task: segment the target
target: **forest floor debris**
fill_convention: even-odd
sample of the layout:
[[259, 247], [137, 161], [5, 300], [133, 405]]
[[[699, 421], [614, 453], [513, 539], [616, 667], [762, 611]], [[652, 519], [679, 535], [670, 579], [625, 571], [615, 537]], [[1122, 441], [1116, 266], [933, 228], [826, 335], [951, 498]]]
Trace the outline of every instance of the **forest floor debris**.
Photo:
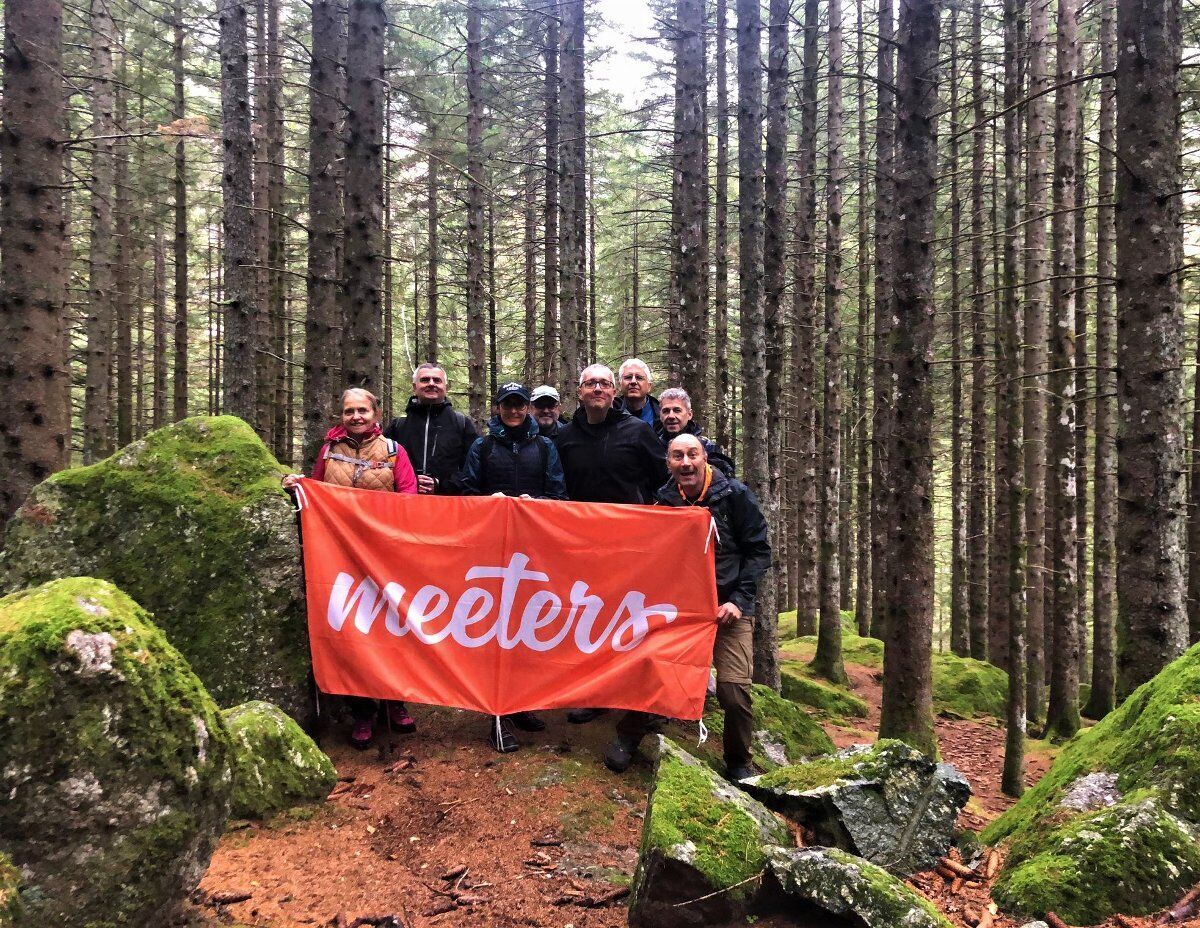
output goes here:
[[[326, 802], [226, 833], [197, 895], [188, 923], [195, 928], [232, 924], [257, 928], [319, 928], [336, 923], [370, 925], [376, 917], [406, 928], [520, 926], [524, 928], [622, 928], [626, 923], [626, 895], [636, 863], [651, 768], [641, 761], [621, 777], [606, 771], [599, 757], [613, 730], [610, 718], [584, 726], [566, 725], [563, 712], [546, 711], [547, 731], [525, 737], [520, 752], [497, 756], [484, 741], [486, 720], [474, 713], [414, 706], [420, 730], [415, 736], [395, 736], [395, 751], [356, 751], [343, 745], [345, 732], [336, 725], [321, 742], [339, 770], [339, 781]], [[966, 775], [976, 794], [960, 815], [959, 826], [976, 830], [1012, 804], [999, 790], [1004, 735], [1000, 723], [989, 720], [938, 719], [942, 756]], [[1002, 859], [987, 853], [974, 862], [952, 854], [935, 870], [915, 875], [908, 884], [929, 898], [959, 928], [1020, 928], [1030, 922], [991, 912], [989, 890]], [[838, 747], [874, 740], [881, 695], [877, 669], [849, 664], [850, 688], [869, 705], [869, 717], [824, 726]], [[1051, 748], [1032, 741], [1026, 764], [1030, 784], [1045, 773], [1054, 756]], [[1161, 924], [1200, 928], [1200, 919], [1188, 911], [1183, 921], [1157, 922], [1152, 918], [1111, 920], [1103, 928], [1149, 928]], [[686, 746], [696, 730], [677, 727], [672, 735]], [[1196, 901], [1183, 899], [1175, 907], [1184, 911]], [[245, 900], [224, 902], [247, 892]]]

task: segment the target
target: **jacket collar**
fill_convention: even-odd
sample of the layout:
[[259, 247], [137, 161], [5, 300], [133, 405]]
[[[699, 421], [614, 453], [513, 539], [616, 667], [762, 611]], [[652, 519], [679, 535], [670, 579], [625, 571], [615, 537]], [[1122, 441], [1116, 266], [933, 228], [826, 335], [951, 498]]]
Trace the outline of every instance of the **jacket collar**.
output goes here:
[[351, 437], [345, 427], [340, 424], [333, 427], [326, 433], [325, 442], [330, 443], [342, 441], [348, 441], [360, 445], [381, 434], [381, 429], [377, 422], [372, 427], [370, 431], [360, 438], [355, 438]]
[[447, 398], [436, 404], [427, 405], [420, 402], [418, 398], [414, 396], [410, 396], [406, 408], [406, 415], [423, 415], [427, 416], [440, 414], [445, 408], [452, 408], [452, 402]]
[[604, 420], [600, 423], [593, 425], [588, 422], [586, 410], [581, 404], [575, 411], [570, 422], [584, 429], [594, 431], [600, 428], [610, 426], [626, 418], [633, 418], [628, 412], [614, 405], [609, 410]]
[[[488, 432], [495, 440], [511, 444], [511, 438], [499, 415], [493, 415], [488, 421]], [[540, 435], [540, 429], [536, 420], [532, 415], [527, 414], [522, 435], [522, 440], [530, 440]]]
[[[733, 486], [729, 479], [721, 470], [710, 463], [712, 477], [710, 487], [702, 505], [709, 506], [731, 494], [733, 490]], [[664, 505], [679, 506], [684, 504], [676, 480], [672, 478], [656, 492], [656, 500]]]

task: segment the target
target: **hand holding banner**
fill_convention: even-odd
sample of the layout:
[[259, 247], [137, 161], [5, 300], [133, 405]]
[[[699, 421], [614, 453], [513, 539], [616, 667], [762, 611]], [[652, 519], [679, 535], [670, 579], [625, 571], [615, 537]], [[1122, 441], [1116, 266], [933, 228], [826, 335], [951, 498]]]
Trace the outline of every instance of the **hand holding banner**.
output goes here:
[[440, 497], [362, 491], [304, 479], [300, 492], [309, 631], [316, 681], [324, 692], [448, 705], [498, 715], [527, 710], [591, 705], [639, 710], [688, 720], [701, 717], [715, 633], [716, 595], [709, 517], [707, 511], [491, 497]]

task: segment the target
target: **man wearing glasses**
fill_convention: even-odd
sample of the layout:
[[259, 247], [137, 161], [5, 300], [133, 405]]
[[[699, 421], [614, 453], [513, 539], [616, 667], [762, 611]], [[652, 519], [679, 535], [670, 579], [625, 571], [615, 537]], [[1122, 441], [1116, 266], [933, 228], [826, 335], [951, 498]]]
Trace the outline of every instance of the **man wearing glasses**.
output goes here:
[[639, 358], [630, 358], [623, 362], [619, 369], [619, 388], [621, 395], [616, 401], [614, 405], [647, 423], [653, 428], [657, 426], [659, 418], [659, 402], [651, 395], [653, 383], [648, 365]]
[[[664, 451], [652, 426], [623, 410], [615, 408], [616, 384], [611, 368], [594, 363], [583, 370], [579, 383], [579, 405], [569, 423], [560, 430], [555, 440], [565, 475], [568, 497], [571, 501], [641, 504], [653, 502], [655, 491], [668, 479]], [[568, 711], [567, 720], [576, 724], [585, 724], [610, 710], [600, 708], [579, 708]]]

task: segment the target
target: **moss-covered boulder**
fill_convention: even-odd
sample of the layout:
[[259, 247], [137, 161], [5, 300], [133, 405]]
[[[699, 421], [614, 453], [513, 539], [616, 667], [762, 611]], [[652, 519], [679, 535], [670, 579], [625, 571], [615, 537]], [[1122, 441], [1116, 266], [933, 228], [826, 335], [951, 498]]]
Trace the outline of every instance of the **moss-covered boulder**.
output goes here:
[[271, 701], [293, 717], [307, 722], [311, 703], [308, 693], [309, 664], [299, 543], [294, 514], [279, 481], [282, 468], [251, 429], [240, 418], [192, 418], [154, 432], [97, 464], [61, 471], [37, 487], [9, 524], [0, 563], [0, 590], [27, 588], [54, 578], [86, 575], [111, 580], [153, 614], [173, 645], [183, 653], [219, 705], [232, 706], [255, 698]]
[[[795, 703], [782, 697], [768, 687], [754, 684], [751, 690], [754, 718], [753, 761], [761, 770], [768, 770], [832, 752], [835, 747], [823, 728]], [[715, 765], [720, 763], [721, 745], [724, 729], [724, 714], [718, 707], [704, 715], [704, 721], [710, 732], [710, 738], [703, 751], [704, 759], [709, 760]]]
[[1006, 708], [1008, 687], [1007, 674], [1001, 669], [992, 664], [966, 657], [960, 657], [948, 652], [937, 652], [933, 657], [933, 697], [935, 710], [941, 715], [954, 718], [969, 719], [983, 717], [1003, 718]]
[[[1096, 923], [1116, 913], [1147, 915], [1169, 904], [1200, 879], [1200, 865], [1195, 836], [1200, 834], [1200, 648], [1197, 644], [1144, 685], [1113, 712], [1067, 744], [1047, 774], [1020, 801], [982, 832], [986, 843], [1012, 841], [994, 897], [1009, 910], [1033, 917], [1052, 910], [1070, 923]], [[1055, 874], [1049, 885], [1034, 888], [1038, 874]]]
[[871, 746], [857, 746], [806, 764], [780, 768], [745, 782], [744, 788], [763, 803], [812, 829], [818, 844], [844, 849], [901, 876], [932, 867], [951, 845], [957, 816], [971, 795], [970, 785], [950, 764], [940, 764], [900, 741], [883, 740]]
[[782, 697], [811, 709], [824, 716], [835, 719], [854, 718], [866, 718], [870, 712], [866, 702], [843, 687], [817, 679], [808, 674], [806, 665], [797, 661], [786, 661], [781, 664]]
[[[881, 640], [867, 637], [860, 637], [851, 630], [844, 630], [842, 644], [843, 659], [846, 663], [855, 664], [874, 669], [882, 669], [884, 644]], [[816, 651], [817, 635], [812, 635], [786, 639], [780, 642], [779, 647], [783, 657], [807, 661], [811, 660]]]
[[760, 885], [770, 846], [791, 844], [788, 828], [771, 813], [665, 737], [657, 737], [657, 761], [644, 824], [639, 863], [635, 876], [630, 911], [630, 925], [666, 928], [720, 924], [742, 916], [751, 910]]
[[260, 701], [253, 701], [224, 711], [223, 715], [234, 744], [234, 785], [231, 815], [238, 818], [258, 818], [301, 804], [324, 799], [336, 783], [336, 771], [331, 761], [297, 723], [272, 704]]
[[940, 915], [932, 904], [881, 868], [867, 861], [836, 849], [814, 847], [798, 849], [773, 849], [768, 860], [772, 887], [769, 892], [776, 897], [773, 908], [783, 909], [794, 915], [808, 914], [813, 924], [875, 928], [951, 928], [950, 922]]
[[160, 927], [201, 878], [226, 821], [231, 787], [231, 743], [219, 710], [182, 657], [136, 603], [109, 582], [73, 577], [0, 598], [0, 797], [0, 848], [23, 871], [21, 926], [71, 925], [77, 928]]
[[21, 874], [6, 854], [0, 851], [0, 928], [13, 928], [16, 924], [22, 910], [19, 893], [22, 880]]

